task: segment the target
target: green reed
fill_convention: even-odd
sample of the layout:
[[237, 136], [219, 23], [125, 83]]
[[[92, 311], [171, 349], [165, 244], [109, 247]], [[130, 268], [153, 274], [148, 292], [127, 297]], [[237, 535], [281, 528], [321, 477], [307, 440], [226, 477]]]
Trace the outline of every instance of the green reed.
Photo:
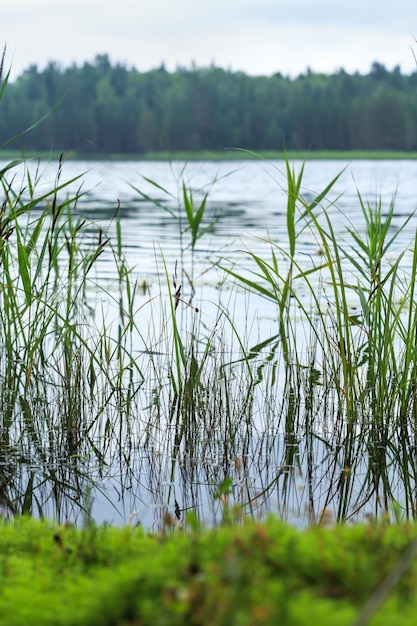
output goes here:
[[[77, 209], [81, 194], [69, 195], [67, 191], [80, 177], [62, 181], [63, 155], [57, 167], [57, 176], [51, 187], [45, 190], [39, 165], [32, 170], [27, 163], [22, 170], [15, 170], [20, 163], [12, 163], [2, 171], [0, 178], [3, 196], [0, 212], [0, 386], [2, 397], [1, 424], [1, 447], [9, 450], [23, 445], [32, 450], [35, 459], [62, 458], [71, 467], [70, 460], [78, 456], [93, 455], [100, 464], [103, 460], [105, 445], [99, 450], [95, 442], [98, 435], [108, 439], [118, 415], [128, 416], [133, 410], [133, 399], [144, 378], [132, 353], [131, 339], [133, 320], [133, 286], [121, 260], [120, 249], [112, 246], [107, 235], [98, 224], [87, 222]], [[126, 306], [120, 302], [118, 333], [114, 329], [114, 323], [107, 324], [94, 320], [101, 301], [108, 300], [108, 292], [97, 284], [95, 273], [96, 262], [105, 253], [118, 262], [120, 267], [119, 288], [128, 295]], [[24, 491], [22, 510], [28, 510], [29, 502], [35, 503], [34, 476], [29, 473], [27, 487]], [[48, 481], [71, 491], [70, 478], [62, 483], [51, 470]], [[16, 466], [12, 474], [0, 473], [1, 484], [12, 485]], [[74, 468], [73, 479], [78, 481], [82, 473]], [[7, 506], [12, 511], [10, 497]]]
[[[302, 196], [302, 171], [297, 175], [287, 162], [287, 245], [279, 245], [265, 239], [266, 257], [247, 252], [254, 264], [252, 275], [242, 274], [224, 258], [219, 266], [246, 288], [277, 303], [278, 332], [249, 348], [236, 331], [232, 313], [218, 306], [218, 317], [210, 329], [203, 324], [201, 311], [182, 287], [187, 266], [170, 268], [161, 250], [165, 288], [145, 305], [160, 308], [151, 328], [143, 328], [137, 299], [140, 286], [125, 258], [119, 212], [114, 215], [115, 239], [97, 224], [86, 221], [78, 210], [79, 196], [62, 195], [75, 180], [62, 182], [64, 160], [60, 160], [53, 188], [39, 195], [41, 173], [27, 169], [18, 190], [7, 180], [14, 166], [2, 175], [4, 199], [0, 223], [0, 314], [2, 362], [2, 446], [10, 450], [24, 444], [49, 467], [51, 458], [66, 459], [67, 471], [50, 469], [47, 480], [75, 501], [88, 491], [83, 457], [93, 461], [102, 469], [116, 449], [128, 465], [133, 446], [162, 446], [165, 462], [150, 462], [156, 477], [163, 472], [172, 486], [179, 472], [192, 486], [203, 482], [215, 495], [225, 480], [233, 486], [226, 499], [245, 513], [255, 515], [276, 492], [283, 517], [292, 509], [296, 476], [303, 473], [309, 489], [304, 498], [311, 524], [323, 519], [330, 508], [340, 522], [363, 510], [413, 517], [415, 512], [416, 396], [415, 392], [417, 315], [414, 290], [417, 267], [417, 241], [391, 259], [397, 239], [411, 217], [397, 231], [391, 228], [396, 203], [370, 205], [358, 194], [364, 225], [347, 224], [344, 238], [334, 232], [332, 214], [337, 207], [326, 200], [338, 176], [309, 203]], [[30, 471], [20, 487], [20, 510], [42, 512], [36, 473]], [[95, 274], [96, 261], [105, 254], [113, 261], [118, 276], [117, 289], [109, 293]], [[183, 512], [199, 506], [191, 486], [181, 502], [171, 486], [163, 498]], [[301, 254], [298, 241], [307, 228], [313, 235], [320, 253], [315, 257]], [[320, 466], [325, 476], [326, 491], [317, 510], [316, 467]], [[3, 476], [10, 488], [18, 483], [16, 466]], [[103, 301], [114, 302], [114, 320], [108, 319]], [[138, 355], [136, 344], [139, 337], [146, 348]], [[19, 510], [8, 495], [7, 509]], [[260, 475], [263, 484], [254, 484], [252, 474]], [[263, 415], [255, 426], [254, 415]], [[191, 244], [191, 260], [197, 253]], [[159, 483], [154, 492], [161, 498]], [[213, 495], [214, 510], [219, 503]]]
[[[279, 335], [270, 338], [271, 345], [278, 339], [284, 362], [282, 387], [287, 403], [282, 426], [287, 438], [286, 464], [293, 465], [294, 442], [305, 435], [316, 437], [326, 449], [333, 451], [328, 469], [330, 483], [324, 507], [335, 506], [336, 519], [342, 521], [373, 501], [375, 515], [381, 509], [391, 513], [397, 506], [398, 480], [401, 484], [401, 510], [406, 517], [415, 517], [415, 439], [416, 435], [415, 406], [415, 376], [417, 363], [415, 286], [417, 265], [415, 240], [407, 250], [395, 253], [394, 245], [413, 215], [408, 217], [398, 229], [391, 228], [395, 207], [395, 199], [385, 208], [380, 200], [370, 205], [358, 194], [358, 201], [363, 217], [363, 227], [360, 231], [345, 218], [347, 224], [345, 238], [335, 233], [331, 214], [337, 207], [326, 199], [338, 176], [311, 203], [304, 200], [302, 193], [302, 169], [297, 177], [287, 162], [287, 223], [288, 247], [264, 240], [270, 251], [270, 260], [247, 251], [254, 264], [252, 275], [243, 274], [222, 260], [221, 267], [252, 292], [277, 303]], [[297, 254], [297, 238], [306, 228], [314, 236], [320, 253], [317, 258]], [[316, 379], [307, 393], [304, 381]], [[301, 419], [295, 408], [305, 407]], [[358, 472], [363, 472], [358, 489]]]

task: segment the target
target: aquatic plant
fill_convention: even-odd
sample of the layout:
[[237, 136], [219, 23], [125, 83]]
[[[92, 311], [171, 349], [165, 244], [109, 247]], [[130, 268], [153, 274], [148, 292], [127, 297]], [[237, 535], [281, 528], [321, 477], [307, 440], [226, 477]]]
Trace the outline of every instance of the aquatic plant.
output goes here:
[[[123, 260], [122, 244], [114, 245], [100, 224], [84, 218], [78, 206], [82, 196], [82, 174], [70, 180], [62, 180], [65, 156], [63, 153], [57, 165], [56, 177], [51, 185], [43, 183], [41, 163], [23, 159], [10, 161], [0, 172], [2, 199], [0, 212], [0, 391], [2, 398], [0, 421], [0, 448], [8, 460], [0, 471], [1, 503], [7, 513], [29, 512], [43, 515], [43, 507], [37, 495], [47, 485], [51, 486], [59, 517], [63, 495], [76, 507], [85, 500], [89, 481], [84, 460], [92, 456], [101, 467], [118, 416], [128, 416], [133, 409], [134, 397], [143, 380], [139, 365], [132, 353], [130, 339], [134, 330], [132, 293], [135, 289]], [[117, 333], [114, 322], [106, 322], [106, 312], [99, 316], [98, 311], [103, 310], [103, 300], [109, 301], [109, 292], [97, 283], [95, 272], [97, 261], [103, 255], [109, 255], [120, 270], [119, 287], [128, 297], [119, 302]], [[4, 94], [8, 77], [8, 73], [1, 82], [0, 97]], [[67, 191], [78, 184], [80, 189], [73, 196]], [[33, 469], [38, 463], [42, 466], [41, 475]]]
[[[326, 464], [327, 493], [320, 516], [335, 502], [336, 520], [345, 520], [372, 503], [372, 513], [401, 514], [408, 518], [416, 515], [415, 477], [415, 370], [417, 363], [415, 286], [417, 262], [417, 241], [410, 242], [410, 247], [392, 256], [394, 245], [413, 214], [406, 218], [398, 229], [391, 228], [395, 207], [395, 199], [385, 208], [380, 199], [374, 204], [365, 201], [358, 191], [358, 200], [363, 214], [363, 224], [352, 224], [346, 215], [346, 235], [342, 240], [335, 233], [331, 219], [338, 208], [326, 198], [336, 179], [310, 203], [304, 199], [302, 192], [302, 167], [297, 177], [287, 161], [287, 222], [288, 242], [286, 246], [265, 239], [265, 247], [270, 250], [270, 260], [247, 251], [254, 264], [251, 275], [243, 274], [222, 259], [220, 264], [234, 279], [252, 292], [277, 303], [279, 334], [263, 342], [263, 348], [277, 342], [284, 358], [283, 380], [281, 387], [288, 398], [288, 409], [283, 427], [289, 441], [305, 437], [316, 439], [322, 447], [322, 459], [315, 459], [319, 466]], [[319, 252], [316, 256], [297, 255], [297, 238], [306, 228], [314, 238]], [[298, 418], [294, 409], [294, 401], [298, 407]]]

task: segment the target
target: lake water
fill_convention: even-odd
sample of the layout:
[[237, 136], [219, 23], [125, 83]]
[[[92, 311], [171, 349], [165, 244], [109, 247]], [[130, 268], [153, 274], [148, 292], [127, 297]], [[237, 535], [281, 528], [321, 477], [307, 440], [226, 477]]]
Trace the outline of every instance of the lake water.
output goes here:
[[[116, 227], [114, 218], [118, 207], [127, 262], [133, 268], [132, 275], [143, 288], [136, 301], [137, 317], [144, 331], [134, 349], [142, 360], [151, 347], [158, 351], [157, 340], [166, 315], [167, 285], [163, 261], [175, 287], [182, 283], [182, 304], [189, 318], [198, 307], [201, 325], [210, 333], [216, 325], [220, 306], [233, 321], [236, 333], [230, 331], [230, 354], [233, 358], [235, 333], [249, 347], [277, 333], [277, 304], [252, 295], [235, 286], [232, 279], [219, 268], [219, 264], [234, 263], [241, 273], [250, 276], [251, 262], [248, 252], [264, 258], [270, 253], [265, 238], [284, 248], [288, 247], [286, 224], [286, 178], [284, 162], [242, 161], [222, 161], [179, 163], [119, 161], [82, 162], [70, 160], [64, 164], [61, 181], [84, 175], [66, 189], [74, 194], [81, 190], [78, 210], [114, 236]], [[95, 478], [96, 485], [90, 494], [93, 519], [118, 524], [133, 520], [151, 528], [160, 527], [168, 511], [174, 520], [193, 508], [207, 524], [221, 517], [221, 498], [216, 498], [215, 491], [225, 474], [224, 444], [220, 434], [207, 434], [204, 459], [195, 459], [181, 451], [182, 459], [173, 466], [172, 457], [164, 453], [169, 447], [164, 440], [168, 433], [162, 432], [148, 448], [130, 440], [129, 451], [109, 451], [105, 466]], [[290, 471], [283, 461], [282, 439], [265, 416], [265, 404], [260, 410], [250, 433], [239, 438], [240, 446], [229, 458], [228, 474], [232, 479], [230, 500], [259, 515], [272, 511], [297, 524], [304, 524], [306, 513], [313, 499], [318, 510], [326, 500], [326, 486], [321, 479], [325, 468], [308, 468], [308, 450], [291, 470], [292, 492], [285, 501], [277, 477]], [[305, 167], [301, 194], [310, 201], [344, 168], [342, 174], [323, 202], [336, 232], [343, 238], [350, 224], [360, 232], [365, 227], [357, 194], [372, 204], [381, 199], [386, 209], [395, 195], [395, 215], [392, 226], [393, 233], [417, 207], [417, 161], [310, 161]], [[176, 217], [184, 183], [192, 192], [196, 206], [208, 192], [206, 213], [208, 221], [218, 218], [213, 228], [198, 240], [193, 255], [188, 244], [190, 235]], [[107, 288], [110, 297], [104, 310], [96, 313], [108, 319], [117, 318], [116, 270], [112, 256], [104, 254], [97, 265], [94, 280]], [[319, 244], [307, 230], [299, 239], [299, 257], [320, 258]], [[391, 251], [393, 258], [412, 242], [417, 226], [414, 217], [400, 235]], [[54, 185], [57, 165], [50, 164], [44, 167], [38, 188], [47, 191]], [[80, 513], [72, 500], [63, 497], [59, 517], [77, 521]], [[44, 485], [40, 491], [44, 511], [57, 515], [54, 505], [48, 510], [49, 493]], [[141, 439], [141, 424], [137, 422], [137, 442]], [[303, 163], [295, 161], [294, 168], [299, 171]], [[180, 268], [187, 268], [187, 274], [181, 274]]]
[[[284, 162], [242, 161], [235, 162], [225, 161], [180, 163], [116, 161], [85, 162], [68, 160], [64, 165], [61, 182], [82, 175], [82, 179], [65, 189], [70, 195], [82, 191], [78, 206], [81, 211], [114, 234], [114, 217], [119, 203], [125, 255], [137, 278], [149, 287], [143, 301], [159, 292], [164, 281], [161, 251], [171, 275], [181, 258], [179, 231], [185, 229], [185, 222], [179, 223], [168, 211], [146, 200], [132, 186], [176, 213], [181, 198], [183, 181], [192, 192], [196, 206], [208, 192], [207, 215], [209, 221], [217, 216], [219, 220], [211, 231], [198, 240], [192, 262], [189, 245], [183, 256], [185, 266], [193, 265], [193, 277], [203, 276], [197, 283], [205, 288], [196, 294], [194, 305], [205, 309], [202, 315], [215, 316], [218, 309], [210, 311], [210, 302], [218, 302], [220, 284], [224, 295], [223, 304], [227, 307], [227, 289], [232, 281], [213, 264], [225, 257], [243, 272], [246, 267], [254, 268], [246, 251], [265, 257], [265, 238], [284, 248], [289, 247], [286, 227], [286, 175]], [[391, 229], [398, 228], [417, 207], [416, 187], [417, 165], [416, 161], [396, 161], [364, 160], [351, 162], [337, 161], [310, 161], [305, 168], [302, 187], [303, 197], [310, 202], [335, 176], [344, 171], [323, 203], [337, 235], [345, 236], [346, 227], [353, 227], [361, 234], [365, 229], [358, 198], [358, 190], [365, 201], [374, 204], [380, 200], [386, 211], [395, 196], [395, 215]], [[307, 230], [299, 239], [297, 246], [299, 254], [318, 259], [320, 250], [317, 242]], [[251, 310], [257, 318], [276, 318], [275, 307], [263, 300], [251, 301]], [[391, 251], [393, 257], [412, 241], [416, 224], [412, 219], [407, 228], [401, 233]], [[103, 255], [98, 278], [111, 286], [114, 282], [114, 267], [111, 257]], [[245, 306], [233, 300], [233, 313], [240, 332], [248, 327], [248, 313]], [[42, 173], [39, 189], [51, 190], [58, 168], [52, 162]], [[153, 181], [169, 193], [170, 197], [149, 182]], [[303, 163], [294, 161], [294, 169], [298, 173]], [[189, 237], [185, 232], [183, 247], [187, 248]]]

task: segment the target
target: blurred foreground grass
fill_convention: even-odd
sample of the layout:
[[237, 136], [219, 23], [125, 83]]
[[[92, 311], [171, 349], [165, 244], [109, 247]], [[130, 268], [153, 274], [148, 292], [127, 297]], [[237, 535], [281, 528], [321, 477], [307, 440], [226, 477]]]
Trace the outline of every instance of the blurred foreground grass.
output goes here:
[[147, 534], [140, 528], [117, 528], [92, 525], [82, 529], [58, 526], [25, 517], [2, 523], [0, 534], [0, 624], [9, 625], [172, 625], [177, 624], [214, 625], [350, 625], [415, 624], [417, 620], [417, 564], [414, 558], [417, 539], [417, 527], [413, 525], [388, 526], [336, 526], [330, 529], [318, 527], [301, 532], [272, 518], [262, 523], [249, 522], [242, 525], [228, 525], [215, 529], [196, 528], [185, 531], [178, 527], [168, 526], [164, 534]]

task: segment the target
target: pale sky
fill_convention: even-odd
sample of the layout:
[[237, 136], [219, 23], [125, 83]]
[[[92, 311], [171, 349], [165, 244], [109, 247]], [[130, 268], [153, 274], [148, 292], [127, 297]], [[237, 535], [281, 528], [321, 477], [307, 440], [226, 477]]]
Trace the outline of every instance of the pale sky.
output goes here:
[[6, 66], [12, 66], [12, 79], [33, 63], [41, 69], [50, 61], [57, 61], [63, 68], [75, 62], [93, 61], [96, 54], [108, 54], [113, 63], [119, 62], [143, 72], [164, 63], [168, 70], [174, 70], [177, 66], [190, 67], [193, 61], [200, 68], [212, 64], [231, 70], [242, 70], [252, 75], [279, 73], [295, 76], [309, 68], [317, 72], [332, 73], [343, 67], [348, 72], [368, 73], [373, 61], [383, 63], [389, 70], [398, 64], [406, 74], [417, 69], [412, 50], [417, 54], [417, 15], [415, 0], [18, 0], [1, 0], [0, 15], [0, 46], [7, 42]]

